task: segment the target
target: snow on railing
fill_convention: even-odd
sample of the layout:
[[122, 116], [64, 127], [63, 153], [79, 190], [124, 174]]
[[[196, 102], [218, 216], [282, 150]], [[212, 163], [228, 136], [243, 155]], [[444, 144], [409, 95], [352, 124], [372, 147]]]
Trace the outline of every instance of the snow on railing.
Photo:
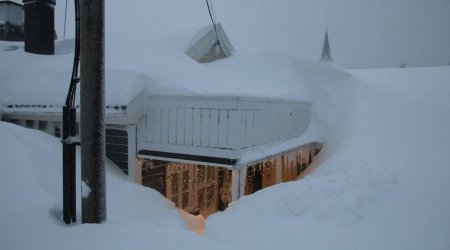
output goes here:
[[306, 130], [310, 120], [311, 102], [270, 99], [230, 97], [209, 97], [205, 96], [197, 97], [165, 97], [151, 97], [147, 99], [146, 110], [146, 129], [144, 138], [148, 143], [165, 144], [224, 149], [241, 149], [265, 143], [282, 140], [299, 136]]

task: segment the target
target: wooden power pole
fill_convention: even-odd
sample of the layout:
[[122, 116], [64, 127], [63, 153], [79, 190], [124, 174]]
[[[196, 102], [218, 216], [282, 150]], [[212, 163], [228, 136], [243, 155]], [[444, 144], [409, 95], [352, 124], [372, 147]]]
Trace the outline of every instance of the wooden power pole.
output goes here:
[[81, 127], [81, 155], [82, 223], [100, 223], [106, 220], [106, 191], [105, 168], [105, 133], [104, 118], [105, 114], [104, 105], [105, 92], [104, 75], [104, 0], [80, 0], [80, 25], [81, 31], [80, 42], [81, 62], [80, 73], [81, 77], [80, 90], [81, 115], [80, 119]]

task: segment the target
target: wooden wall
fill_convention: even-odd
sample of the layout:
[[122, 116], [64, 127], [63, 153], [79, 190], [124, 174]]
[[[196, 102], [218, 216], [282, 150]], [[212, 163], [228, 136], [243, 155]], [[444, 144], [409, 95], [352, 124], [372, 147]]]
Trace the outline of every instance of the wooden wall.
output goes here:
[[224, 149], [239, 149], [298, 136], [306, 130], [310, 119], [311, 103], [277, 100], [271, 100], [251, 98], [199, 97], [150, 97], [147, 101], [146, 109], [145, 134], [144, 138], [146, 142], [158, 144], [165, 144]]

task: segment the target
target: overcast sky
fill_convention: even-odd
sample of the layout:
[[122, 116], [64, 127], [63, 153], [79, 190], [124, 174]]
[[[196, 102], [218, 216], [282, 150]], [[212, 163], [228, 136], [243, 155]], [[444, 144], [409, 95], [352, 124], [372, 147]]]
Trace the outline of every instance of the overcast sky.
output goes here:
[[[450, 0], [274, 0], [212, 0], [216, 20], [222, 23], [235, 47], [262, 47], [315, 60], [320, 57], [325, 29], [328, 25], [331, 50], [336, 64], [345, 68], [398, 67], [403, 61], [408, 66], [433, 66], [450, 64]], [[106, 1], [107, 31], [125, 32], [130, 31], [150, 32], [159, 29], [198, 29], [210, 23], [205, 0], [131, 0], [129, 1]], [[65, 0], [57, 0], [56, 27], [59, 36], [62, 37], [63, 29]], [[69, 0], [67, 37], [73, 36], [73, 10], [72, 1]]]

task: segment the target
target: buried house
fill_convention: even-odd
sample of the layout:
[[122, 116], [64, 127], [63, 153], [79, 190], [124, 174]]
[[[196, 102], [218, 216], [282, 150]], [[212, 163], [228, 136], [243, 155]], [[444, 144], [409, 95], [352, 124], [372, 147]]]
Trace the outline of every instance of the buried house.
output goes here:
[[[309, 87], [317, 76], [344, 74], [329, 66], [260, 49], [237, 50], [233, 56], [206, 64], [197, 62], [182, 52], [189, 34], [177, 33], [154, 36], [148, 35], [125, 41], [118, 37], [108, 37], [107, 50], [106, 89], [106, 156], [134, 181], [156, 190], [187, 212], [207, 216], [219, 210], [224, 210], [230, 202], [274, 184], [294, 180], [311, 162], [322, 146], [311, 131], [312, 102]], [[61, 112], [67, 90], [72, 55], [42, 56], [32, 55], [19, 50], [14, 51], [4, 50], [10, 43], [1, 42], [0, 47], [1, 58], [11, 59], [12, 64], [2, 61], [4, 79], [0, 87], [0, 112], [2, 120], [40, 130], [61, 137]], [[126, 51], [119, 48], [128, 43], [136, 46], [128, 46]], [[134, 58], [128, 62], [122, 58]]]

